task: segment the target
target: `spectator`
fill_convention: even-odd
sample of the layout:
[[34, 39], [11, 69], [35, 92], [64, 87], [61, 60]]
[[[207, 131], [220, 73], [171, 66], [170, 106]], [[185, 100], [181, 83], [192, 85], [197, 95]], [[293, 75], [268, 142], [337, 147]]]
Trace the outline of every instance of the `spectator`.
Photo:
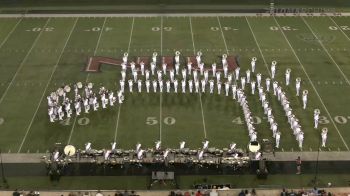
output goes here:
[[187, 190], [184, 194], [184, 196], [191, 196], [191, 195]]
[[293, 190], [291, 190], [291, 193], [290, 191], [289, 196], [296, 196], [296, 192], [295, 194]]
[[296, 160], [297, 169], [297, 173], [296, 174], [300, 175], [301, 173], [301, 159], [299, 155], [298, 158]]
[[248, 190], [245, 190], [245, 196], [251, 196], [251, 195]]
[[129, 194], [127, 190], [125, 190], [123, 196], [129, 196]]
[[212, 189], [209, 195], [210, 196], [218, 196], [218, 193], [216, 189]]
[[16, 196], [20, 196], [20, 194], [17, 189], [13, 192], [13, 194], [11, 195]]
[[240, 196], [245, 196], [245, 194], [243, 190], [241, 190], [241, 192], [237, 195]]
[[280, 195], [281, 196], [287, 196], [288, 194], [288, 193], [285, 189], [284, 187]]
[[256, 192], [254, 188], [253, 188], [251, 192], [251, 196], [256, 196]]
[[195, 196], [203, 196], [202, 193], [198, 190]]

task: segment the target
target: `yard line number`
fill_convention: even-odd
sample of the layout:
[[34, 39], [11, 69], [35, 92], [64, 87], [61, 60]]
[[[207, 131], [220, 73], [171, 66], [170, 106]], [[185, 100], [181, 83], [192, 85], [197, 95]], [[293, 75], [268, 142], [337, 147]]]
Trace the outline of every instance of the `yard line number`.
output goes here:
[[0, 117], [0, 124], [1, 126], [4, 122], [4, 118]]
[[[238, 29], [231, 27], [224, 26], [223, 25], [222, 30], [227, 31], [232, 31], [230, 30], [234, 31], [238, 30]], [[220, 31], [220, 27], [213, 26], [209, 28], [211, 29], [209, 30], [216, 31]]]
[[[335, 116], [334, 118], [333, 116], [334, 121], [339, 124], [344, 124], [348, 123], [348, 120], [350, 120], [350, 116]], [[330, 120], [325, 116], [320, 116], [319, 121], [320, 124], [329, 124], [330, 122]]]
[[34, 32], [44, 31], [49, 32], [54, 30], [54, 27], [47, 27], [43, 28], [39, 27], [34, 27], [30, 29], [25, 30], [27, 31]]
[[[339, 26], [341, 30], [348, 31], [350, 30], [350, 27], [348, 26]], [[329, 30], [339, 30], [339, 28], [335, 26], [329, 26]]]
[[[84, 126], [89, 124], [90, 123], [90, 119], [86, 117], [82, 117], [77, 120], [78, 125]], [[71, 119], [72, 118], [68, 118], [63, 120], [59, 123], [64, 126], [68, 126], [72, 124]]]
[[[174, 29], [172, 27], [166, 26], [168, 27], [163, 27], [163, 30], [166, 31], [171, 31]], [[161, 29], [161, 27], [152, 27], [151, 30], [154, 31], [160, 31]]]
[[[241, 117], [237, 117], [233, 119], [232, 122], [232, 123], [237, 124], [244, 124], [244, 122]], [[260, 124], [261, 122], [261, 118], [257, 116], [253, 116], [253, 123], [256, 124]]]
[[[174, 117], [168, 116], [163, 118], [163, 123], [167, 125], [174, 125], [176, 123], [176, 119]], [[159, 123], [158, 118], [156, 117], [147, 117], [146, 120], [146, 124], [149, 125], [155, 125]]]
[[276, 26], [270, 26], [270, 30], [275, 31], [277, 31], [281, 29], [281, 30], [286, 31], [293, 31], [298, 30], [298, 29], [290, 27], [291, 26], [281, 26], [281, 28], [280, 28]]
[[[89, 31], [98, 32], [102, 30], [102, 28], [103, 27], [93, 27], [89, 29], [85, 29], [84, 31]], [[114, 28], [110, 27], [105, 27], [103, 28], [106, 32], [109, 31], [110, 31]]]

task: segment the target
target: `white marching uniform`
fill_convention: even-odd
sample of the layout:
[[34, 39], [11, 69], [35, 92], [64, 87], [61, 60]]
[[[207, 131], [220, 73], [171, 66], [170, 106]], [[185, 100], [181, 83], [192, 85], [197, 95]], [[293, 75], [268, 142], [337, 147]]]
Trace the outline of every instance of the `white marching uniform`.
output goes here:
[[145, 73], [145, 68], [144, 70], [145, 65], [144, 62], [141, 62], [140, 65], [142, 77]]
[[163, 88], [164, 84], [162, 80], [159, 80], [159, 89], [161, 94], [163, 92]]
[[221, 78], [221, 72], [217, 72], [216, 75], [216, 79], [217, 81], [215, 82], [220, 82]]
[[208, 81], [209, 74], [208, 70], [205, 70], [204, 73], [204, 80], [207, 81]]
[[201, 64], [198, 64], [200, 71], [200, 75], [203, 75], [204, 73], [204, 63], [199, 63]]
[[232, 74], [228, 74], [227, 79], [228, 83], [231, 84], [232, 82]]
[[297, 80], [296, 81], [296, 96], [299, 96], [300, 92], [301, 82]]
[[159, 70], [157, 72], [158, 81], [162, 80], [162, 72], [163, 71]]
[[138, 80], [137, 84], [138, 82], [138, 92], [141, 93], [142, 91], [142, 80]]
[[321, 136], [322, 140], [322, 147], [326, 147], [327, 135], [328, 131], [326, 130], [322, 130]]
[[225, 82], [225, 95], [228, 96], [229, 94], [230, 84], [227, 82]]
[[87, 98], [86, 97], [83, 101], [83, 102], [85, 113], [89, 113], [90, 107], [89, 103], [89, 99]]
[[188, 75], [191, 75], [192, 69], [192, 62], [188, 62], [187, 65], [187, 69]]
[[297, 141], [298, 139], [299, 148], [302, 149], [304, 137], [304, 135], [302, 131], [300, 131], [298, 135]]
[[248, 69], [246, 72], [246, 79], [247, 81], [245, 82], [250, 83], [250, 79], [251, 71]]
[[241, 87], [243, 91], [245, 89], [245, 85], [246, 81], [245, 77], [241, 77]]
[[198, 93], [199, 93], [199, 80], [196, 80], [195, 83], [195, 92]]
[[185, 81], [186, 79], [187, 71], [184, 67], [182, 70], [182, 77]]
[[193, 70], [193, 80], [196, 81], [198, 80], [198, 71], [197, 70]]
[[174, 81], [175, 74], [173, 69], [171, 69], [170, 72], [170, 81], [174, 82], [172, 81]]
[[270, 89], [270, 82], [271, 84], [270, 78], [266, 78], [265, 82], [266, 84], [266, 91], [268, 91], [269, 93]]
[[314, 116], [314, 128], [317, 129], [318, 128], [319, 118], [319, 114], [315, 113]]
[[168, 64], [164, 63], [163, 62], [162, 67], [164, 75], [166, 75], [167, 71], [167, 65]]
[[166, 90], [167, 88], [166, 92], [169, 93], [170, 93], [171, 82], [168, 80], [166, 82]]
[[134, 82], [137, 82], [137, 78], [138, 74], [136, 70], [135, 69], [132, 73], [134, 80]]
[[205, 93], [206, 84], [206, 80], [204, 79], [202, 79], [201, 82], [202, 89], [202, 93]]
[[257, 86], [260, 87], [261, 87], [261, 83], [262, 77], [260, 73], [257, 73], [256, 77], [257, 79]]
[[176, 75], [179, 75], [180, 64], [178, 63], [175, 64], [175, 69]]
[[303, 109], [306, 109], [307, 103], [307, 97], [308, 95], [307, 94], [303, 94], [302, 98], [303, 104]]
[[111, 91], [110, 90], [109, 96], [109, 100], [110, 106], [113, 106], [115, 101], [116, 101], [115, 96], [114, 98], [114, 93]]
[[129, 90], [130, 93], [134, 92], [133, 91], [133, 80], [129, 79], [131, 80], [128, 80]]
[[150, 71], [147, 69], [145, 72], [145, 80], [149, 80], [150, 75]]
[[186, 82], [187, 81], [183, 80], [181, 82], [182, 89], [182, 93], [185, 93], [186, 91]]
[[255, 81], [251, 81], [251, 94], [254, 95], [255, 93], [255, 85], [256, 85]]
[[148, 80], [145, 81], [146, 87], [146, 92], [149, 93], [150, 87], [150, 81]]
[[220, 96], [221, 93], [221, 89], [222, 85], [221, 87], [221, 82], [218, 82], [217, 85], [217, 91]]
[[123, 69], [121, 72], [122, 80], [125, 81], [126, 73]]
[[237, 86], [234, 84], [232, 85], [231, 86], [233, 99], [236, 99]]
[[153, 90], [155, 94], [157, 91], [157, 86], [158, 84], [156, 80], [153, 80], [152, 84], [153, 86]]
[[209, 82], [210, 86], [210, 92], [212, 95], [214, 88], [214, 80], [210, 80]]
[[288, 86], [290, 83], [290, 72], [287, 70], [285, 74], [286, 85]]
[[271, 67], [271, 78], [274, 79], [275, 77], [276, 69], [276, 65], [272, 64]]
[[281, 134], [282, 133], [278, 132], [277, 131], [275, 139], [276, 143], [275, 147], [278, 148], [279, 148]]
[[191, 80], [188, 81], [189, 88], [189, 92], [192, 93], [193, 87], [193, 81]]
[[228, 72], [228, 67], [229, 66], [225, 65], [223, 66], [224, 76], [226, 78], [227, 78]]
[[216, 63], [213, 63], [212, 66], [212, 75], [215, 76], [216, 76]]
[[236, 81], [239, 80], [240, 67], [237, 67], [235, 70], [235, 79]]
[[252, 59], [251, 64], [252, 72], [254, 73], [255, 72], [256, 62], [256, 61]]
[[178, 81], [175, 79], [173, 83], [174, 83], [174, 92], [177, 93], [178, 91]]
[[155, 73], [156, 66], [155, 62], [151, 62], [151, 74], [154, 75]]
[[273, 88], [274, 94], [276, 97], [277, 94], [278, 82], [276, 81], [273, 82]]

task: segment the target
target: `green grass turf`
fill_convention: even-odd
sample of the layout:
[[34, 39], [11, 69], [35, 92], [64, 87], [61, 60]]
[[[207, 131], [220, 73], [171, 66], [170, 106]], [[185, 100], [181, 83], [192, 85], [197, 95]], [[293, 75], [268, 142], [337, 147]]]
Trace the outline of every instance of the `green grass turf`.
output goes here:
[[[94, 148], [108, 148], [110, 142], [116, 140], [120, 148], [133, 148], [137, 141], [150, 148], [156, 140], [162, 139], [164, 146], [177, 147], [182, 139], [192, 148], [199, 148], [204, 138], [210, 139], [210, 146], [225, 147], [232, 141], [238, 143], [239, 147], [245, 148], [248, 142], [248, 134], [245, 125], [231, 122], [238, 117], [243, 118], [241, 107], [229, 97], [205, 94], [152, 94], [140, 93], [126, 94], [126, 102], [119, 108], [118, 106], [72, 118], [61, 123], [50, 123], [47, 116], [47, 105], [46, 96], [63, 84], [69, 84], [80, 81], [93, 82], [97, 88], [102, 84], [111, 89], [116, 90], [120, 80], [119, 68], [111, 66], [103, 66], [101, 73], [86, 73], [82, 71], [89, 56], [95, 55], [113, 57], [120, 57], [128, 50], [131, 56], [150, 56], [155, 51], [163, 55], [173, 55], [176, 50], [180, 50], [183, 56], [189, 56], [200, 50], [204, 53], [203, 60], [209, 65], [224, 53], [240, 56], [241, 74], [250, 67], [250, 59], [254, 56], [258, 57], [257, 70], [265, 79], [269, 74], [263, 59], [269, 68], [272, 59], [277, 61], [277, 80], [284, 83], [284, 73], [287, 67], [292, 68], [292, 84], [288, 88], [283, 84], [295, 113], [300, 120], [305, 134], [304, 151], [317, 150], [320, 130], [313, 129], [313, 109], [319, 108], [322, 116], [321, 127], [329, 127], [328, 147], [321, 150], [347, 150], [341, 138], [342, 136], [346, 144], [350, 145], [349, 85], [341, 72], [348, 78], [350, 74], [348, 50], [350, 30], [330, 30], [328, 26], [338, 26], [328, 17], [304, 17], [305, 23], [301, 17], [185, 17], [91, 18], [31, 18], [21, 19], [0, 19], [0, 42], [5, 41], [0, 50], [0, 97], [4, 97], [0, 104], [0, 116], [3, 120], [0, 126], [0, 147], [6, 152], [44, 152], [52, 147], [54, 143], [72, 144], [80, 148], [88, 141], [92, 142]], [[282, 108], [274, 96], [267, 95], [271, 104], [282, 134], [280, 150], [289, 151], [298, 149], [297, 145]], [[256, 125], [259, 139], [273, 139], [257, 95], [252, 95], [247, 91], [249, 103], [252, 113], [259, 121]], [[309, 104], [306, 110], [301, 109], [301, 98], [295, 96], [295, 77], [302, 77], [302, 89], [309, 89]], [[332, 17], [339, 26], [349, 25], [349, 17]], [[323, 42], [325, 49], [316, 41], [306, 23]], [[147, 125], [147, 118], [156, 120], [155, 125]], [[289, 27], [296, 30], [278, 30], [279, 25], [285, 29]], [[47, 22], [46, 30], [41, 32], [36, 28], [43, 28]], [[160, 28], [164, 27], [163, 31], [151, 31]], [[327, 110], [334, 121], [330, 121]], [[307, 79], [306, 72], [312, 82]], [[175, 119], [174, 124], [168, 124]], [[17, 27], [10, 33], [17, 23]], [[103, 32], [98, 30], [103, 27]]]
[[[48, 177], [8, 177], [9, 191], [17, 188], [20, 190], [28, 190], [32, 189], [39, 190], [112, 190], [110, 189], [122, 190], [126, 189], [131, 190], [146, 190], [151, 178], [143, 176], [117, 176], [91, 176], [85, 177], [61, 177], [59, 181], [50, 181]], [[222, 175], [220, 176], [177, 176], [176, 178], [180, 189], [192, 189], [194, 184], [231, 184], [235, 188], [280, 188], [284, 187], [289, 188], [298, 188], [313, 187], [312, 180], [314, 179], [314, 175], [269, 175], [266, 180], [261, 179], [257, 179], [256, 175]], [[349, 185], [349, 175], [323, 175], [318, 175], [318, 187], [327, 187], [327, 183], [331, 182], [333, 187], [345, 187]], [[176, 188], [169, 183], [167, 185], [155, 184], [151, 189], [174, 189]]]

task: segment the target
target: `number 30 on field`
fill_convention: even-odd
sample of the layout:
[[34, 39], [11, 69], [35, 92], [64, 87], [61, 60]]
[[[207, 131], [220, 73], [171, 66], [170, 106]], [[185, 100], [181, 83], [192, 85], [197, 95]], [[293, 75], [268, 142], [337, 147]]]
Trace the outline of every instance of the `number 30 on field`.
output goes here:
[[[163, 123], [167, 125], [174, 125], [176, 121], [177, 120], [173, 117], [170, 116], [163, 118]], [[157, 118], [155, 117], [147, 117], [146, 120], [146, 124], [149, 125], [155, 125], [159, 123]]]

